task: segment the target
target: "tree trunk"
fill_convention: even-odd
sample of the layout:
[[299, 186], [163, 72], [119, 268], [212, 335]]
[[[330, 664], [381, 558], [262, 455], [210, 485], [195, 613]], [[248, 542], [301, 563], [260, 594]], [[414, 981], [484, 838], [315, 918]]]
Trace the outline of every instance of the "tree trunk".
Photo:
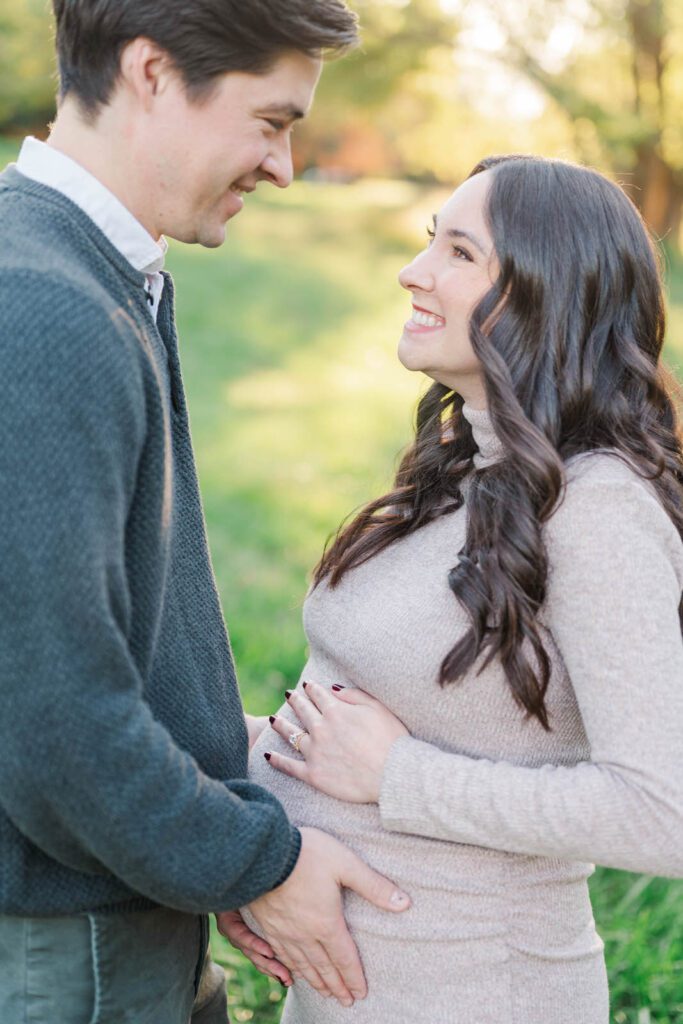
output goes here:
[[637, 161], [634, 174], [634, 193], [632, 197], [639, 207], [647, 225], [657, 238], [670, 242], [675, 245], [679, 245], [683, 211], [683, 182], [680, 175], [667, 163], [663, 160], [654, 147], [644, 144], [636, 150]]

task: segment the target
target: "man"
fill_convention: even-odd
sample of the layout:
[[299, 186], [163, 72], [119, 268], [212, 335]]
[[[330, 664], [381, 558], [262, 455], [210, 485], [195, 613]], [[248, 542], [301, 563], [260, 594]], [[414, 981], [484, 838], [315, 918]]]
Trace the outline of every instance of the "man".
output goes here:
[[[324, 54], [353, 44], [356, 21], [340, 0], [54, 0], [61, 88], [58, 114], [47, 144], [26, 140], [17, 164], [0, 176], [0, 371], [2, 382], [0, 469], [0, 1020], [112, 1024], [187, 1024], [200, 985], [209, 912], [260, 967], [287, 980], [287, 968], [347, 1004], [366, 992], [360, 962], [342, 917], [340, 890], [345, 884], [387, 910], [405, 910], [407, 899], [329, 835], [292, 827], [274, 797], [246, 780], [247, 732], [209, 559], [178, 360], [171, 278], [162, 272], [166, 235], [211, 247], [223, 243], [226, 223], [260, 181], [286, 188], [291, 180], [290, 128], [310, 108]], [[218, 991], [195, 1020], [226, 1021], [225, 997]], [[251, 935], [233, 910], [247, 903], [268, 942]]]

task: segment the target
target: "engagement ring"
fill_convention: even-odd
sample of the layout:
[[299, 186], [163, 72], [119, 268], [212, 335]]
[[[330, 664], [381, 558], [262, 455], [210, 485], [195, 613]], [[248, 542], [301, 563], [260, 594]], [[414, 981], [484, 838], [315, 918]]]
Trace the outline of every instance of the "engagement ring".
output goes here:
[[301, 748], [300, 746], [302, 739], [308, 734], [304, 731], [300, 731], [291, 734], [288, 739], [289, 744], [294, 748], [297, 753], [301, 753]]

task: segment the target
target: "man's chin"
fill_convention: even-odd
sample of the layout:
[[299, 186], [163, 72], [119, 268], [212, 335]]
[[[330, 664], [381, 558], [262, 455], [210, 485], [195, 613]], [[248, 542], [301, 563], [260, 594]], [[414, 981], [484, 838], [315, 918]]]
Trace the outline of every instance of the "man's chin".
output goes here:
[[199, 227], [194, 237], [191, 241], [206, 248], [217, 248], [223, 245], [226, 238], [227, 228], [227, 224], [217, 223], [210, 226], [203, 226]]

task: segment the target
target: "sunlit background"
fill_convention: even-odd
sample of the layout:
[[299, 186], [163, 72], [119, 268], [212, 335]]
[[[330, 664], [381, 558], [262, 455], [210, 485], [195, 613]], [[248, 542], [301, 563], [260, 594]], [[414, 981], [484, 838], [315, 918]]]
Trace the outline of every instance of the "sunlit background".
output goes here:
[[[411, 430], [413, 410], [422, 383], [397, 365], [394, 349], [409, 306], [395, 280], [399, 269], [424, 242], [425, 225], [446, 194], [483, 155], [513, 150], [571, 158], [601, 168], [623, 184], [642, 211], [665, 260], [670, 305], [668, 360], [680, 375], [683, 364], [683, 263], [680, 255], [683, 194], [683, 1], [673, 0], [355, 0], [365, 30], [362, 49], [326, 69], [312, 118], [296, 132], [297, 183], [284, 193], [262, 187], [231, 226], [224, 248], [212, 251], [172, 244], [168, 262], [177, 284], [182, 355], [212, 551], [247, 708], [257, 714], [277, 709], [285, 687], [296, 682], [306, 651], [299, 616], [309, 574], [327, 536], [353, 508], [387, 486]], [[591, 885], [600, 931], [606, 941], [615, 1024], [683, 1024], [683, 884], [599, 869]], [[45, 0], [0, 0], [0, 166], [14, 158], [24, 133], [44, 137], [55, 108], [50, 9]], [[230, 970], [233, 1019], [276, 1024], [283, 995], [214, 937], [214, 952]]]

